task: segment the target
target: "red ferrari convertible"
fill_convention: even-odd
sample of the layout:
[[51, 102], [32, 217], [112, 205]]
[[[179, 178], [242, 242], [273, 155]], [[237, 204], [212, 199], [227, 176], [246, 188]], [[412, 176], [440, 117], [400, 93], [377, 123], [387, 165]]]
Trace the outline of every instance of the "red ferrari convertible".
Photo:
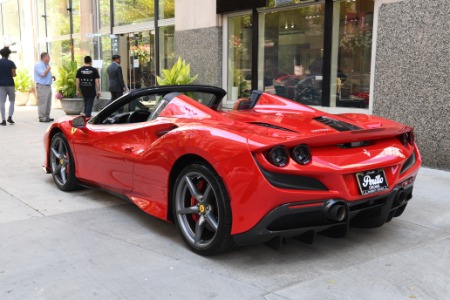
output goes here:
[[254, 91], [249, 99], [239, 99], [233, 110], [221, 110], [221, 101], [226, 93], [221, 87], [193, 86], [152, 87], [135, 90], [110, 104], [89, 120], [82, 116], [64, 118], [51, 125], [45, 135], [44, 142], [46, 153], [45, 170], [52, 175], [56, 186], [63, 191], [69, 191], [82, 187], [100, 188], [126, 198], [151, 215], [176, 224], [185, 243], [196, 253], [209, 255], [228, 250], [236, 246], [265, 242], [275, 247], [287, 238], [294, 237], [311, 244], [317, 232], [337, 238], [346, 235], [350, 225], [365, 227], [377, 227], [402, 214], [412, 196], [413, 186], [421, 161], [411, 127], [374, 116], [361, 114], [329, 114], [275, 95]]

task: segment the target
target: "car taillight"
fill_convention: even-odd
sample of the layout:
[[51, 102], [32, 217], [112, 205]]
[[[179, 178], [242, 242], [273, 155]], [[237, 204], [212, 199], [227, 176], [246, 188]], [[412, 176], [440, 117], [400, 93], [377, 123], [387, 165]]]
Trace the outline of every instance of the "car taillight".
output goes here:
[[408, 133], [408, 142], [410, 145], [414, 145], [415, 141], [415, 136], [413, 131], [412, 131]]
[[403, 146], [407, 147], [409, 143], [409, 145], [414, 145], [415, 139], [414, 133], [413, 131], [409, 131], [409, 132], [404, 133], [401, 135], [399, 137], [400, 140], [403, 145]]
[[305, 165], [309, 163], [311, 159], [311, 155], [310, 150], [308, 146], [304, 144], [300, 144], [302, 145], [297, 145], [297, 146], [293, 148], [291, 155], [292, 157], [298, 164]]
[[277, 146], [267, 151], [266, 156], [267, 160], [272, 164], [278, 167], [282, 167], [286, 166], [289, 160], [289, 154], [287, 149], [283, 146]]

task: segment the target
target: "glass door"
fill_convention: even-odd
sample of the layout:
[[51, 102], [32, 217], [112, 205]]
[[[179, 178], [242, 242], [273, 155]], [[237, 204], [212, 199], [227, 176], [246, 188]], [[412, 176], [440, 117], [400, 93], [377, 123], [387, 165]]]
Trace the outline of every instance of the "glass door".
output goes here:
[[153, 31], [141, 31], [143, 32], [128, 33], [128, 61], [127, 68], [128, 86], [130, 90], [136, 89], [144, 87], [153, 86], [156, 84], [155, 57], [155, 35]]

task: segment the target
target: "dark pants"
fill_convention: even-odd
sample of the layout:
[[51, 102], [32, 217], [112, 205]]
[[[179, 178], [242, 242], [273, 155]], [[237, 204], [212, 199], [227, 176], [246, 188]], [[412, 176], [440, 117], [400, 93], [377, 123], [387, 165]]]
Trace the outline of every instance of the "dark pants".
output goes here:
[[112, 92], [111, 90], [111, 98], [108, 104], [112, 102], [116, 99], [122, 96], [123, 95], [123, 91], [119, 92]]
[[85, 106], [84, 111], [86, 117], [91, 117], [91, 115], [95, 98], [95, 96], [90, 97], [86, 96], [87, 97], [84, 97]]

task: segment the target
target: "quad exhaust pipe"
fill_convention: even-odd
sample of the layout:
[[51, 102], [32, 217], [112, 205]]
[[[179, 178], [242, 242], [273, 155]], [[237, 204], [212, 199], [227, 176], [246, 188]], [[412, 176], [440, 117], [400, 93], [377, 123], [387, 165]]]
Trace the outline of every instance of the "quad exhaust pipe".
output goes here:
[[337, 222], [342, 222], [347, 219], [348, 215], [348, 211], [346, 206], [345, 203], [334, 200], [329, 200], [326, 204], [325, 208], [327, 219]]

